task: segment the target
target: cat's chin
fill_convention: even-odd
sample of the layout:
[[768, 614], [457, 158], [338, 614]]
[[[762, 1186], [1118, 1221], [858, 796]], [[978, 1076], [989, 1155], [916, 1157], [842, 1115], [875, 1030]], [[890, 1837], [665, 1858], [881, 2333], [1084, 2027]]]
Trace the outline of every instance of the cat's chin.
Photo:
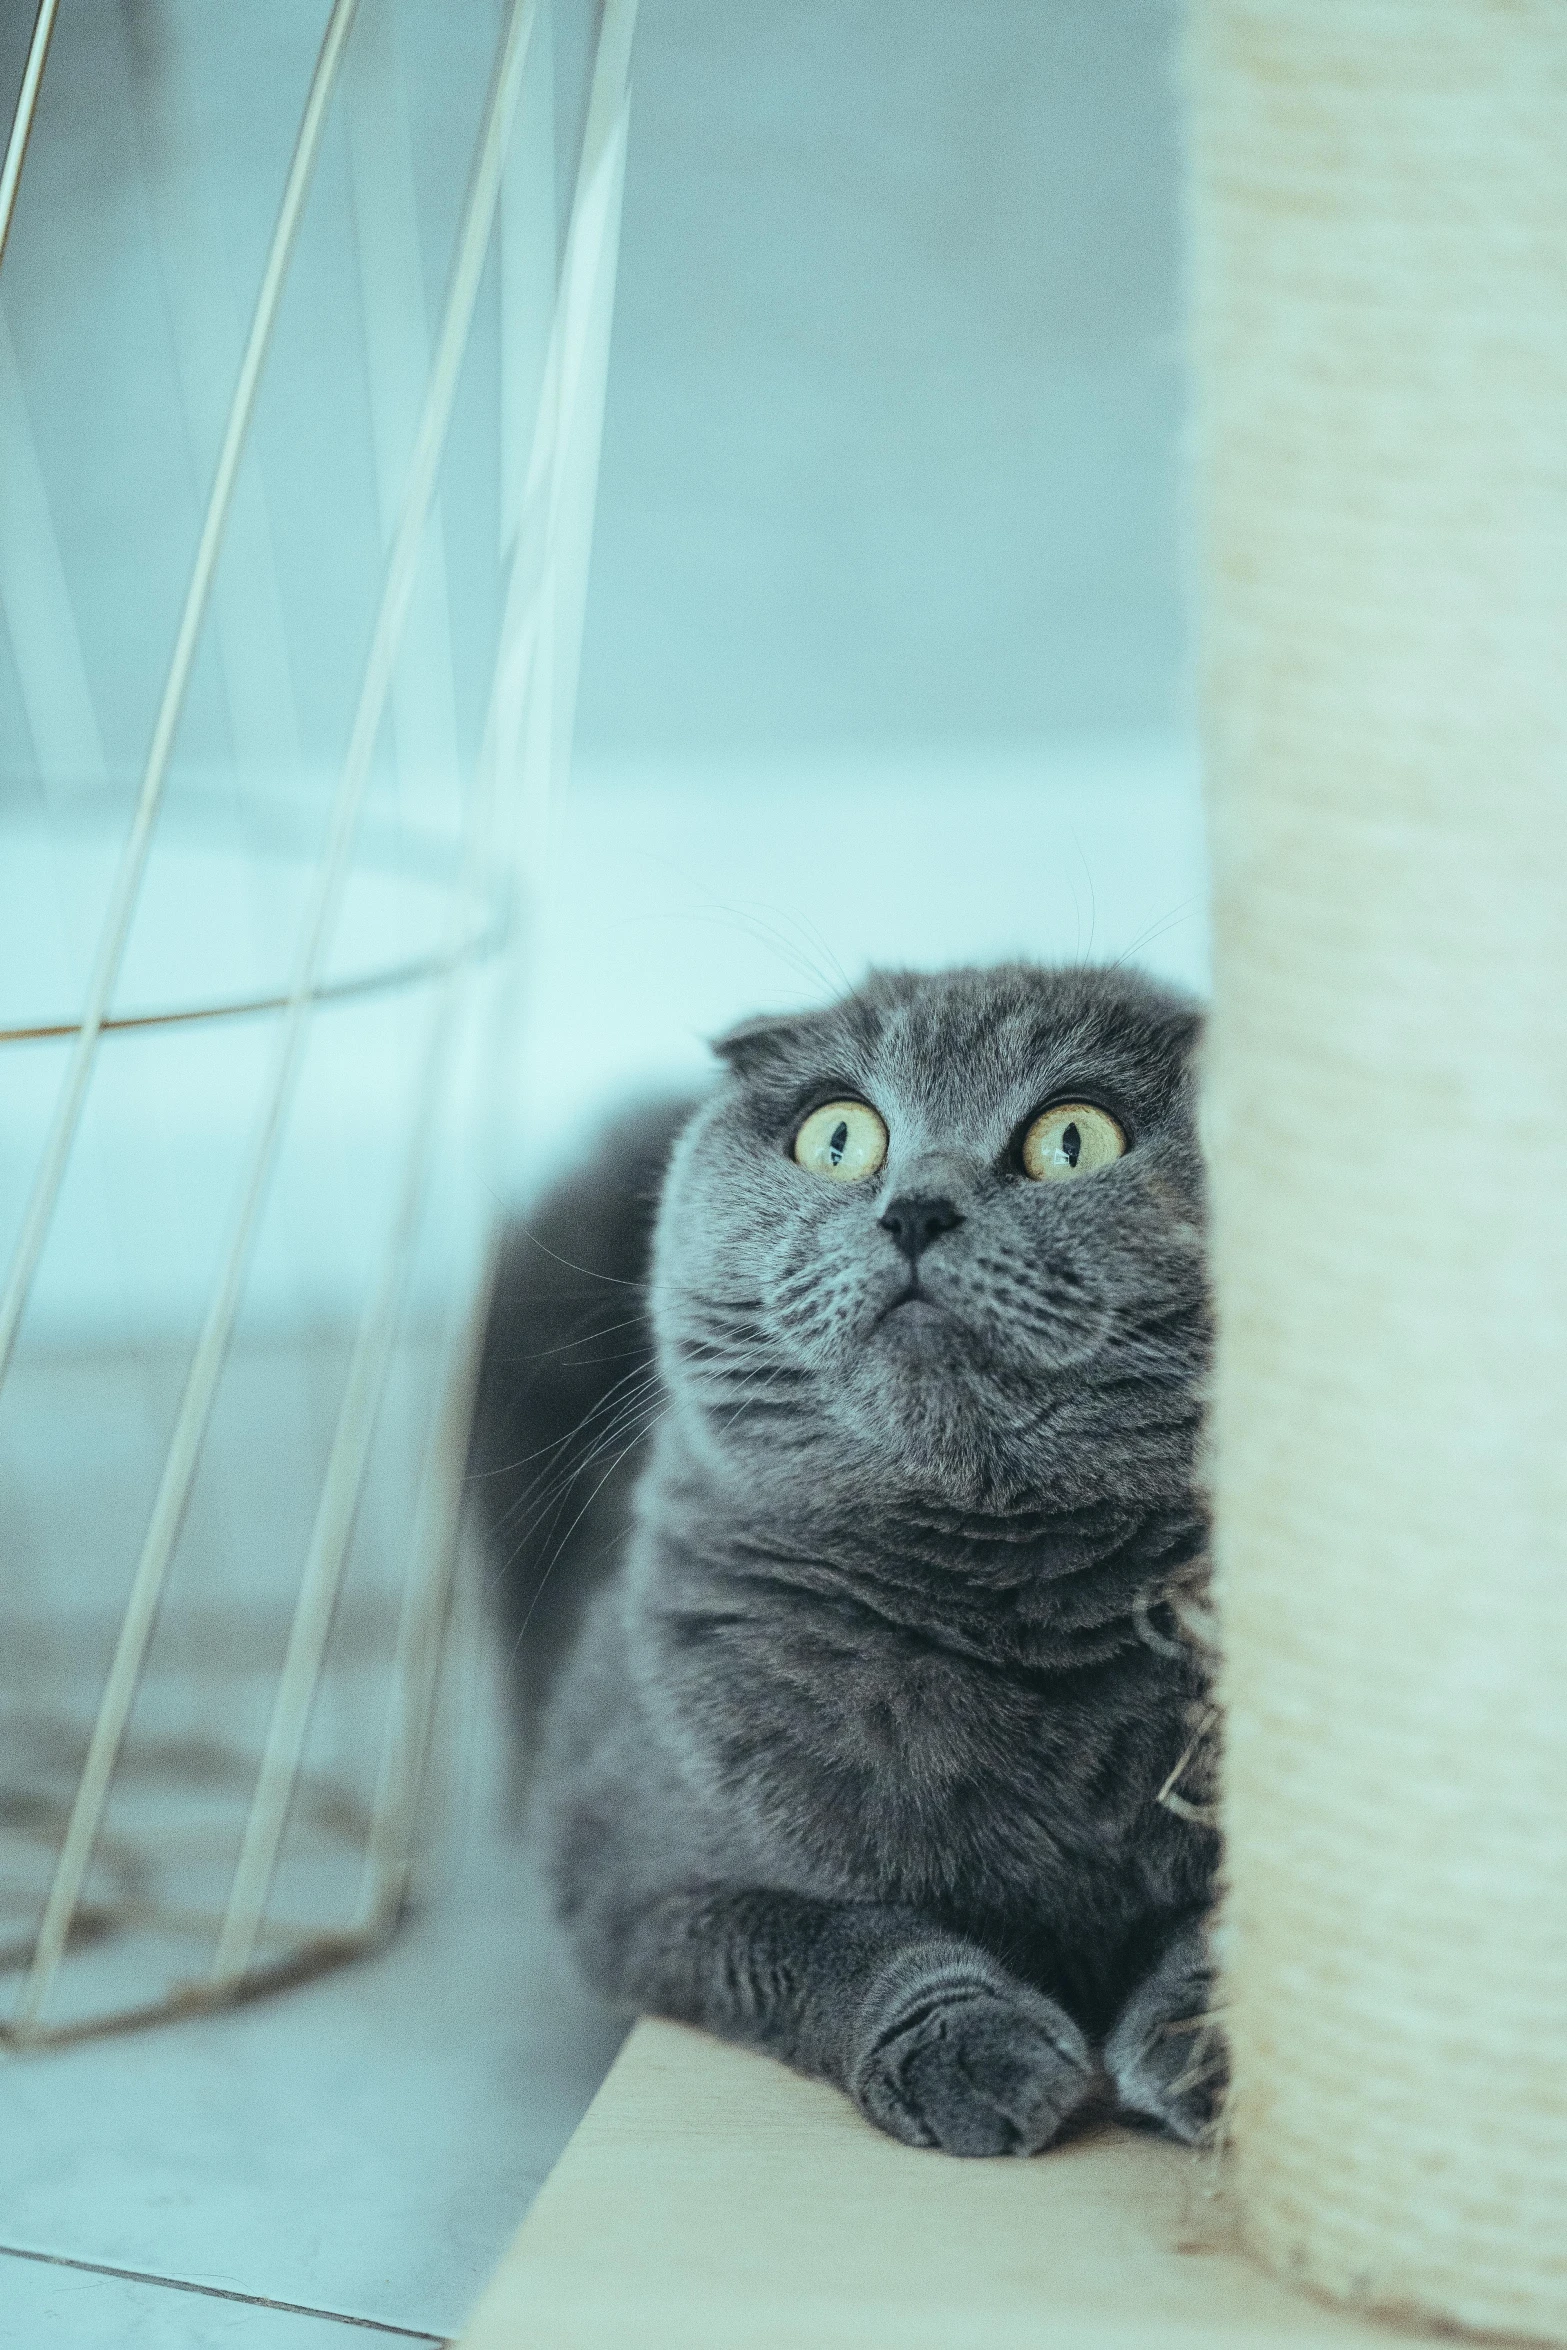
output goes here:
[[874, 1328], [873, 1337], [902, 1358], [928, 1362], [936, 1366], [953, 1363], [963, 1352], [958, 1325], [949, 1311], [923, 1294], [903, 1297], [882, 1313]]
[[921, 1462], [971, 1454], [976, 1438], [994, 1413], [995, 1402], [972, 1331], [948, 1308], [926, 1297], [900, 1301], [878, 1319], [863, 1351], [854, 1385], [859, 1412], [876, 1428], [878, 1444]]

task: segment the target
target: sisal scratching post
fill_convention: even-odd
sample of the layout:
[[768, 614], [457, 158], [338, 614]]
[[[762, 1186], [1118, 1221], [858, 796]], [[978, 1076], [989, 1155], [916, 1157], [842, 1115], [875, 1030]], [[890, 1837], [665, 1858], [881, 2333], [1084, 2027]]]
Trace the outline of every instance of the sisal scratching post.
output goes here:
[[1229, 1981], [1236, 2185], [1248, 2239], [1275, 2267], [1334, 2297], [1529, 2337], [1567, 2339], [1567, 6], [1548, 0], [1194, 0], [1189, 51], [1206, 747], [1214, 876], [1215, 1000], [1207, 1088], [1220, 1336], [1214, 1415], [1219, 1583], [1226, 1649]]

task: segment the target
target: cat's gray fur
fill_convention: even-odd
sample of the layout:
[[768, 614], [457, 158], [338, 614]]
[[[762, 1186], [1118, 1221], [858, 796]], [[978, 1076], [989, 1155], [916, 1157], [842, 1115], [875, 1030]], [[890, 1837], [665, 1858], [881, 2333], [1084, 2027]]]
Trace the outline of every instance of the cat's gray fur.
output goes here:
[[[1193, 1123], [1194, 1006], [1126, 972], [1017, 967], [877, 976], [832, 1010], [747, 1024], [718, 1046], [728, 1070], [674, 1146], [652, 1251], [651, 1305], [660, 1409], [625, 1539], [594, 1503], [567, 1544], [522, 1527], [522, 1487], [563, 1432], [538, 1383], [585, 1281], [561, 1259], [601, 1274], [596, 1320], [634, 1323], [567, 1410], [637, 1366], [635, 1227], [675, 1121], [621, 1132], [595, 1174], [563, 1189], [509, 1259], [489, 1334], [474, 1465], [515, 1634], [554, 1594], [567, 1660], [544, 1721], [533, 1789], [561, 1911], [590, 1977], [625, 2006], [694, 2022], [840, 2085], [883, 2130], [958, 2154], [1030, 2153], [1106, 2101], [1192, 2138], [1213, 2103], [1190, 2029], [1208, 2001], [1203, 1929], [1217, 1851], [1209, 1828], [1157, 1802], [1204, 1698], [1202, 1667], [1164, 1612], [1164, 1594], [1201, 1581], [1206, 1523], [1195, 1480], [1208, 1337], [1201, 1170]], [[1034, 1184], [1021, 1172], [1018, 1138], [1040, 1106], [1085, 1097], [1114, 1112], [1130, 1138], [1124, 1158], [1071, 1184]], [[843, 1094], [871, 1101], [892, 1137], [886, 1168], [862, 1184], [833, 1184], [793, 1163], [792, 1136], [812, 1106]], [[957, 1214], [912, 1266], [878, 1219], [909, 1194], [945, 1199]], [[615, 1450], [611, 1444], [557, 1502], [570, 1518]], [[914, 1281], [930, 1303], [896, 1306]]]

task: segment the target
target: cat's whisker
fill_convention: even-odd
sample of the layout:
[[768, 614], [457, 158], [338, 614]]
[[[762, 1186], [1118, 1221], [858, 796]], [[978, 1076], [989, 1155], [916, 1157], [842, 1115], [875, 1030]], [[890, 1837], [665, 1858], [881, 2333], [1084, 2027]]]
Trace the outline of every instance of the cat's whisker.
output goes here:
[[[520, 1500], [526, 1502], [542, 1482], [559, 1478], [569, 1485], [590, 1466], [606, 1446], [616, 1442], [626, 1426], [663, 1393], [660, 1383], [652, 1376], [619, 1400], [600, 1427], [592, 1427], [594, 1414], [584, 1415], [573, 1437], [592, 1436], [588, 1448], [554, 1470], [543, 1470]], [[549, 1491], [558, 1489], [552, 1481]]]
[[[1072, 833], [1073, 844], [1088, 888], [1090, 905], [1089, 932], [1086, 947], [1081, 947], [1077, 959], [1085, 964], [1091, 962], [1097, 925], [1097, 899], [1092, 870], [1075, 826]], [[1074, 891], [1074, 911], [1077, 911]], [[1078, 920], [1080, 926], [1081, 918], [1079, 911]]]
[[[654, 1421], [668, 1408], [661, 1399], [645, 1400], [638, 1406], [629, 1406], [612, 1430], [606, 1432], [588, 1453], [572, 1464], [538, 1496], [523, 1525], [515, 1531], [514, 1547], [506, 1563], [508, 1570], [562, 1509], [573, 1490], [609, 1451], [620, 1445], [616, 1463], [635, 1448]], [[602, 1481], [592, 1489], [595, 1495], [601, 1489]]]
[[540, 1236], [520, 1221], [515, 1228], [532, 1246], [564, 1268], [582, 1277], [632, 1290], [643, 1296], [647, 1290], [647, 1278], [631, 1279], [607, 1273], [575, 1262], [549, 1246]]
[[610, 1407], [618, 1392], [641, 1372], [654, 1377], [652, 1353], [644, 1351], [637, 1363], [599, 1397], [570, 1429], [549, 1444], [501, 1463], [480, 1469], [469, 1468], [467, 1482], [474, 1484], [505, 1475], [511, 1475], [532, 1461], [558, 1453], [586, 1430], [598, 1415]]
[[776, 923], [768, 921], [761, 912], [730, 901], [715, 899], [711, 905], [688, 918], [733, 928], [750, 936], [758, 943], [771, 948], [788, 967], [828, 996], [836, 992], [840, 983], [847, 985], [841, 975], [826, 971], [797, 943], [789, 939]]
[[[561, 1536], [540, 1574], [536, 1588], [515, 1633], [512, 1652], [515, 1657], [536, 1611], [541, 1597], [575, 1530], [605, 1485], [647, 1432], [645, 1427], [616, 1455]], [[649, 1427], [662, 1417], [669, 1407], [665, 1404], [653, 1413]]]
[[[584, 1332], [579, 1336], [548, 1348], [535, 1350], [516, 1358], [519, 1363], [536, 1363], [569, 1353], [587, 1345], [628, 1330], [644, 1330], [645, 1326], [642, 1316], [634, 1316], [598, 1329]], [[591, 1360], [615, 1360], [619, 1355], [605, 1358], [587, 1358]]]
[[[644, 1386], [621, 1400], [598, 1430], [589, 1449], [543, 1467], [493, 1523], [492, 1541], [506, 1535], [511, 1542], [510, 1558], [515, 1560], [552, 1509], [591, 1465], [606, 1445], [615, 1443], [632, 1420], [661, 1394], [656, 1381], [650, 1379]], [[549, 1449], [558, 1453], [569, 1438]]]
[[1190, 919], [1193, 913], [1203, 902], [1201, 893], [1194, 893], [1153, 921], [1119, 954], [1110, 960], [1106, 967], [1113, 970], [1129, 968], [1135, 959], [1161, 938]]
[[803, 941], [808, 951], [821, 953], [831, 970], [824, 974], [820, 966], [816, 967], [815, 975], [822, 983], [847, 995], [853, 991], [853, 982], [825, 935], [815, 923], [798, 910], [775, 909], [778, 925], [788, 924]]

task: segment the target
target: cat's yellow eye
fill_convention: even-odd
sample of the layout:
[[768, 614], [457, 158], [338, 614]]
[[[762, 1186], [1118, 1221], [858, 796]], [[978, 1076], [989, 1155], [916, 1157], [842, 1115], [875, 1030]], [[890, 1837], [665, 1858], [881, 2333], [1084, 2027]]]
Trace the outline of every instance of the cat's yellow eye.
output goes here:
[[1033, 1121], [1023, 1141], [1022, 1154], [1024, 1169], [1032, 1179], [1044, 1182], [1070, 1181], [1093, 1172], [1124, 1155], [1127, 1140], [1120, 1126], [1108, 1113], [1085, 1103], [1066, 1103], [1049, 1108]]
[[841, 1100], [823, 1104], [806, 1118], [795, 1137], [793, 1158], [805, 1169], [843, 1183], [858, 1182], [876, 1173], [885, 1161], [888, 1145], [888, 1130], [877, 1112], [864, 1102]]

